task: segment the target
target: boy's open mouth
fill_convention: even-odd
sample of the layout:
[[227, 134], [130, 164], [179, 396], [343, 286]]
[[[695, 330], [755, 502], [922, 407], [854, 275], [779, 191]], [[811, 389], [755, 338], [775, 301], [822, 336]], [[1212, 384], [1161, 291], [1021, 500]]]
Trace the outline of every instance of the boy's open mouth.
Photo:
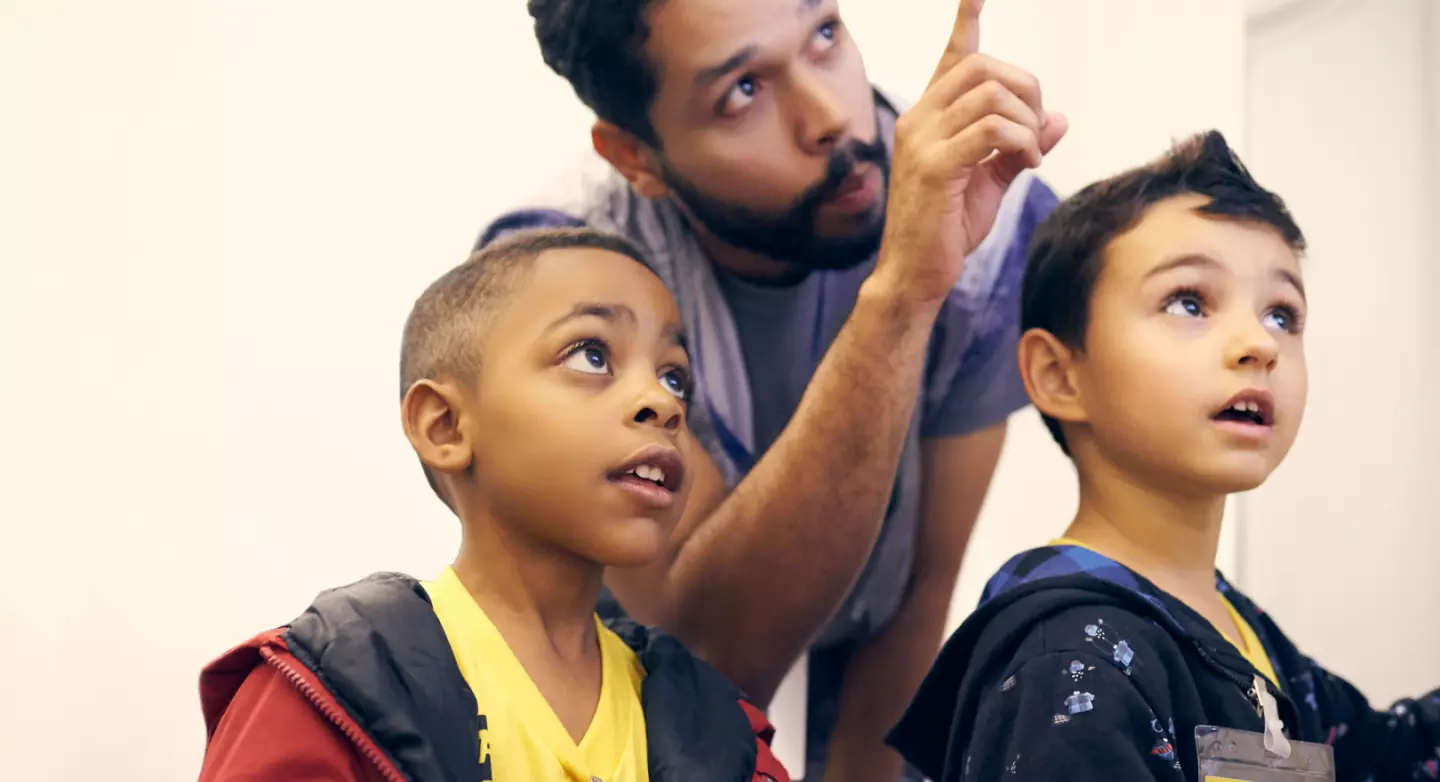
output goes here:
[[609, 474], [609, 479], [614, 482], [629, 484], [638, 488], [658, 488], [672, 493], [677, 491], [683, 484], [685, 470], [684, 461], [677, 449], [654, 445], [642, 449]]
[[1214, 414], [1213, 421], [1230, 422], [1266, 427], [1273, 426], [1274, 416], [1274, 405], [1273, 396], [1267, 391], [1256, 389], [1248, 389], [1231, 398], [1221, 410]]

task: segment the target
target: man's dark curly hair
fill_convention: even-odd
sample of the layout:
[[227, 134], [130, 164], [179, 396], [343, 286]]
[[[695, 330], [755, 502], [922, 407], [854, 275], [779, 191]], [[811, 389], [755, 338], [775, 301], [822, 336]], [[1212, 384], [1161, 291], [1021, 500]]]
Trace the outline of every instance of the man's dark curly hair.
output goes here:
[[649, 33], [646, 15], [648, 7], [659, 0], [528, 0], [528, 11], [534, 21], [536, 37], [545, 63], [570, 83], [580, 99], [603, 120], [610, 122], [655, 148], [659, 148], [659, 140], [650, 121], [650, 108], [658, 87], [657, 79], [642, 50]]

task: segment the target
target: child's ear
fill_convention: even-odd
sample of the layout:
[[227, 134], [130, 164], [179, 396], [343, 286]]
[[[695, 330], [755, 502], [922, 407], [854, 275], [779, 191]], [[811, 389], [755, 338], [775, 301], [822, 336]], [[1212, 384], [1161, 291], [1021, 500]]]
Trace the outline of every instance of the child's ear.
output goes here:
[[416, 382], [406, 393], [401, 403], [402, 423], [407, 438], [423, 463], [437, 472], [455, 474], [467, 469], [474, 455], [461, 423], [458, 404], [460, 397], [458, 387], [426, 379]]
[[1068, 423], [1080, 423], [1088, 420], [1075, 370], [1076, 353], [1051, 333], [1042, 329], [1031, 329], [1021, 336], [1018, 348], [1019, 370], [1029, 398], [1038, 410], [1051, 418]]
[[635, 191], [645, 198], [656, 199], [667, 196], [670, 192], [661, 177], [658, 157], [650, 147], [632, 134], [605, 120], [597, 120], [592, 127], [592, 144], [595, 151], [623, 176]]

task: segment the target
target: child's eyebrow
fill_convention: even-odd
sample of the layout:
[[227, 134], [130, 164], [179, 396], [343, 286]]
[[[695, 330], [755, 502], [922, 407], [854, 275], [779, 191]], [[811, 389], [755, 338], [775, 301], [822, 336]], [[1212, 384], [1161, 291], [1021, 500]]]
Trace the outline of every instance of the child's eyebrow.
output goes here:
[[586, 302], [576, 304], [569, 312], [558, 318], [546, 327], [545, 332], [550, 332], [570, 321], [587, 317], [595, 317], [610, 322], [618, 322], [624, 320], [633, 321], [637, 319], [633, 310], [624, 304], [610, 304]]
[[[1220, 269], [1224, 266], [1210, 256], [1202, 253], [1190, 253], [1167, 261], [1151, 269], [1144, 276], [1145, 280], [1175, 269], [1191, 267], [1209, 269]], [[1272, 276], [1294, 287], [1303, 301], [1308, 301], [1303, 283], [1299, 277], [1287, 269], [1279, 268], [1272, 271]]]
[[[544, 331], [548, 333], [573, 320], [589, 317], [593, 317], [614, 323], [622, 321], [636, 322], [638, 319], [633, 309], [626, 305], [591, 302], [582, 302], [576, 304], [571, 310], [548, 325]], [[662, 336], [689, 354], [688, 341], [682, 326], [678, 324], [672, 324], [665, 327]]]
[[1202, 253], [1192, 253], [1177, 257], [1158, 265], [1145, 273], [1144, 278], [1148, 279], [1173, 270], [1181, 268], [1193, 267], [1209, 269], [1223, 268], [1222, 264], [1210, 256]]

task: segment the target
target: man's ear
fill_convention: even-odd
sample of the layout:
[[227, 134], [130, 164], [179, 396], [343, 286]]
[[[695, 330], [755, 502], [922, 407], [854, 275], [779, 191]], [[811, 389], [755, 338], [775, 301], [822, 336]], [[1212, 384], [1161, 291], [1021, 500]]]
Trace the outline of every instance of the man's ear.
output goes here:
[[473, 452], [463, 427], [459, 410], [460, 391], [455, 385], [424, 379], [417, 382], [409, 388], [401, 402], [402, 423], [406, 436], [422, 462], [432, 470], [441, 473], [455, 474], [466, 470], [471, 464]]
[[1082, 423], [1088, 420], [1076, 371], [1077, 353], [1048, 331], [1032, 328], [1021, 336], [1018, 347], [1018, 366], [1028, 396], [1039, 411], [1053, 419], [1068, 423]]
[[596, 152], [616, 169], [643, 198], [656, 199], [667, 196], [669, 192], [660, 175], [659, 159], [653, 149], [632, 134], [607, 121], [597, 119], [591, 130], [592, 144]]

